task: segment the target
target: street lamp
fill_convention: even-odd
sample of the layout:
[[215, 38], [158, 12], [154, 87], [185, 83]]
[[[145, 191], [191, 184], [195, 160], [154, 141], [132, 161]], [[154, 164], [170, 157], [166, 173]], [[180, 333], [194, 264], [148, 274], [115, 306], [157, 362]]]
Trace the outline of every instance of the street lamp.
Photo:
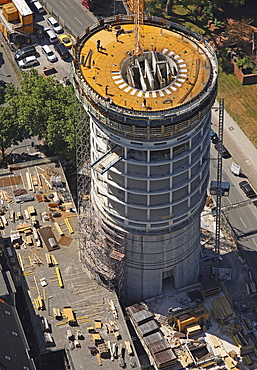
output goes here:
[[48, 316], [50, 316], [50, 299], [54, 297], [52, 296], [50, 296], [47, 298], [48, 302]]

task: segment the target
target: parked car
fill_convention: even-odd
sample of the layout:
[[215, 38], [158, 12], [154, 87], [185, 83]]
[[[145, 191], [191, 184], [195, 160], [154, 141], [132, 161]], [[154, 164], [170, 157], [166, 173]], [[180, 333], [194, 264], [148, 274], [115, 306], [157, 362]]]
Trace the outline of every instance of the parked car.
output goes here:
[[47, 22], [49, 25], [54, 31], [55, 32], [58, 34], [63, 32], [63, 29], [55, 19], [54, 17], [49, 17], [48, 19], [47, 17]]
[[60, 35], [59, 38], [60, 42], [64, 44], [66, 47], [66, 48], [70, 49], [72, 46], [72, 42], [67, 35], [63, 34], [64, 35]]
[[242, 190], [243, 190], [247, 197], [252, 198], [257, 196], [257, 195], [253, 189], [250, 185], [245, 179], [244, 181], [240, 182], [239, 185]]
[[36, 64], [38, 64], [38, 60], [37, 60], [36, 56], [32, 56], [34, 55], [30, 56], [29, 56], [19, 61], [18, 62], [19, 67], [24, 68], [32, 66]]
[[18, 61], [23, 59], [29, 56], [36, 55], [37, 52], [35, 47], [33, 45], [29, 45], [29, 46], [23, 48], [19, 50], [15, 53], [15, 59]]
[[43, 7], [40, 3], [39, 1], [35, 1], [32, 3], [38, 13], [41, 14], [45, 13], [45, 9]]
[[65, 45], [61, 43], [58, 43], [54, 45], [55, 50], [56, 50], [63, 60], [64, 59], [68, 59], [71, 55]]
[[94, 5], [92, 1], [88, 0], [82, 0], [81, 3], [82, 5], [86, 7], [86, 8], [90, 10], [93, 9]]
[[44, 30], [45, 33], [51, 43], [57, 43], [58, 41], [58, 39], [56, 35], [52, 29], [48, 27], [45, 27]]
[[223, 158], [229, 158], [230, 156], [230, 154], [223, 144], [219, 143], [216, 143], [215, 145], [215, 149], [220, 153]]
[[57, 61], [58, 60], [55, 54], [50, 48], [48, 45], [43, 45], [42, 48], [42, 53], [47, 57], [48, 61], [53, 62]]

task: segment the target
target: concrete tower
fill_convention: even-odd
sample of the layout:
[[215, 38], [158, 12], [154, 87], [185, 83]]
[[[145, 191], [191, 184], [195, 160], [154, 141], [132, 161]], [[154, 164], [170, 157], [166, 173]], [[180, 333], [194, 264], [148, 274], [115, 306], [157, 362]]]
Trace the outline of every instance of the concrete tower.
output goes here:
[[[91, 172], [91, 185], [90, 200], [85, 196], [87, 189], [81, 187], [80, 214], [88, 216], [81, 219], [81, 257], [92, 274], [97, 273], [102, 281], [114, 284], [130, 303], [162, 294], [164, 285], [169, 284], [179, 288], [196, 282], [198, 278], [200, 243], [200, 214], [204, 206], [209, 175], [209, 164], [211, 109], [217, 93], [217, 61], [214, 51], [204, 39], [190, 30], [176, 24], [157, 18], [146, 17], [140, 26], [141, 50], [135, 50], [134, 22], [132, 16], [118, 16], [105, 20], [87, 30], [78, 38], [76, 56], [74, 63], [74, 84], [79, 98], [90, 116]], [[85, 175], [86, 160], [85, 156], [81, 163], [80, 174]]]

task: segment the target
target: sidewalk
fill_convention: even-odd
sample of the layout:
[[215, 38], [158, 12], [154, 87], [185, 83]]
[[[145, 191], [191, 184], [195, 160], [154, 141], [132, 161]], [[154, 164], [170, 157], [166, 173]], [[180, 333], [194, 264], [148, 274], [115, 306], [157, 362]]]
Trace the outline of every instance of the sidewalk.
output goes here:
[[[257, 150], [251, 142], [243, 132], [238, 125], [226, 111], [224, 111], [224, 122], [223, 141], [225, 146], [230, 153], [235, 163], [236, 163], [241, 167], [242, 171], [247, 177], [252, 186], [257, 190]], [[218, 133], [218, 111], [213, 110], [212, 115], [212, 120], [214, 131]], [[219, 105], [217, 101], [215, 105], [216, 107]]]

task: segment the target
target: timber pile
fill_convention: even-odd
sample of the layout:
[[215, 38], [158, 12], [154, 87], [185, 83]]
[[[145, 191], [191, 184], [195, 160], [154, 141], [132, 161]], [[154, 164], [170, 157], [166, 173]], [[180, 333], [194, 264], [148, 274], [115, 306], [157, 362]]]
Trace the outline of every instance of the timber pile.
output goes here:
[[234, 313], [228, 301], [224, 295], [213, 300], [212, 302], [214, 309], [212, 312], [216, 321], [220, 321], [223, 322], [229, 318], [230, 317], [234, 315]]
[[0, 199], [3, 200], [8, 201], [6, 202], [11, 202], [12, 200], [12, 196], [9, 196], [5, 190], [0, 190]]
[[42, 265], [44, 265], [44, 264], [41, 258], [35, 253], [33, 253], [32, 256], [29, 256], [30, 265], [32, 265], [34, 267]]
[[98, 345], [98, 350], [101, 358], [107, 359], [110, 358], [109, 348], [108, 347], [106, 343], [103, 343]]

